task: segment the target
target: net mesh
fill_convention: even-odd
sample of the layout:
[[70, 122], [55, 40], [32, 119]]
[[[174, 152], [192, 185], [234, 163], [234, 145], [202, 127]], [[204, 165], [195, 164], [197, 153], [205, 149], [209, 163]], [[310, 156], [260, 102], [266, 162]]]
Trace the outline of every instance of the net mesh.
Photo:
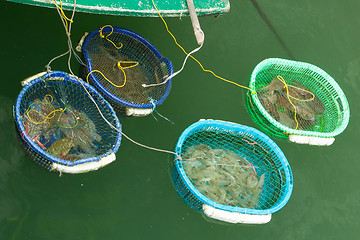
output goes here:
[[140, 36], [128, 30], [119, 28], [105, 27], [90, 33], [84, 41], [83, 52], [87, 65], [86, 75], [90, 73], [89, 78], [99, 90], [107, 96], [115, 106], [119, 105], [138, 108], [151, 108], [163, 102], [170, 90], [171, 81], [161, 85], [150, 87], [144, 87], [143, 84], [159, 84], [166, 80], [172, 73], [172, 66], [169, 60], [162, 57], [158, 51], [146, 40]]
[[[43, 165], [42, 160], [46, 163], [55, 159], [59, 163], [67, 165], [85, 163], [84, 159], [93, 159], [88, 161], [93, 161], [100, 156], [104, 156], [112, 152], [116, 151], [120, 142], [121, 136], [108, 125], [102, 117], [82, 86], [79, 82], [80, 80], [61, 72], [52, 72], [32, 81], [26, 85], [18, 97], [16, 105], [16, 119], [18, 131], [26, 145], [31, 145], [24, 148], [37, 152], [34, 156], [37, 163]], [[112, 124], [120, 128], [120, 125], [114, 112], [111, 107], [95, 90], [85, 83], [83, 83], [100, 108], [104, 116]]]
[[247, 104], [250, 114], [259, 125], [266, 131], [274, 135], [286, 137], [288, 133], [302, 135], [324, 137], [332, 137], [342, 132], [345, 128], [348, 122], [349, 116], [349, 109], [347, 101], [343, 92], [334, 80], [325, 72], [313, 65], [294, 61], [279, 59], [267, 59], [260, 63], [253, 72], [250, 84], [250, 88], [257, 92], [256, 94], [248, 94]]
[[[250, 128], [239, 130], [230, 130], [224, 127], [203, 126], [185, 137], [181, 145], [181, 150], [179, 150], [182, 159], [179, 163], [192, 186], [204, 196], [213, 202], [222, 205], [223, 210], [239, 211], [243, 208], [263, 211], [268, 210], [279, 204], [283, 201], [290, 188], [291, 182], [291, 172], [286, 160], [279, 152], [280, 150], [250, 132]], [[202, 197], [197, 195], [198, 201], [193, 200], [197, 193], [186, 193], [182, 190], [182, 197], [195, 208], [200, 209], [199, 201]], [[212, 205], [211, 201], [206, 203]], [[177, 182], [175, 185], [180, 186]]]

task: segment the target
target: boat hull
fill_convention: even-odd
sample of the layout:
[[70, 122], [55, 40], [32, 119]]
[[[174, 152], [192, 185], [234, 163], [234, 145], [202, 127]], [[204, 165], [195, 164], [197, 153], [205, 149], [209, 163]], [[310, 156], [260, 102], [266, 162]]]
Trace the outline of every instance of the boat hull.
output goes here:
[[[158, 15], [153, 5], [151, 0], [129, 0], [125, 1], [103, 0], [76, 0], [76, 11], [89, 13], [100, 14], [125, 16], [144, 17], [157, 17]], [[230, 10], [230, 5], [229, 0], [194, 0], [195, 9], [198, 16], [209, 15], [218, 15], [226, 13]], [[175, 17], [188, 16], [189, 12], [187, 7], [186, 0], [169, 1], [155, 0], [155, 3], [162, 16], [167, 17]], [[7, 1], [43, 7], [55, 8], [55, 3], [51, 0], [9, 0]], [[74, 6], [74, 0], [62, 0], [62, 8], [65, 10], [72, 10]], [[60, 5], [60, 1], [56, 0], [57, 4]]]

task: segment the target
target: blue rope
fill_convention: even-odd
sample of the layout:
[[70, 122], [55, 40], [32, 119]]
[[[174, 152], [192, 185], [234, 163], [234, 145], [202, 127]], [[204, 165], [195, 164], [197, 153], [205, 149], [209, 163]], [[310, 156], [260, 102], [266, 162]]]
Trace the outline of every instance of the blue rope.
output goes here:
[[161, 117], [169, 122], [173, 124], [175, 124], [174, 122], [164, 116], [159, 113], [156, 109], [155, 101], [151, 98], [150, 97], [150, 101], [153, 106], [152, 113], [151, 113], [155, 120], [157, 121], [159, 120], [155, 117], [154, 112], [155, 112]]

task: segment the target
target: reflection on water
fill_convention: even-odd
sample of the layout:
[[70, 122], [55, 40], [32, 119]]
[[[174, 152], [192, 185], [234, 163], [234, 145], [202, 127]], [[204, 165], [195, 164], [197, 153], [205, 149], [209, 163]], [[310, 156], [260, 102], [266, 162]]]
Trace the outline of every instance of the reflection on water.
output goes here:
[[1, 165], [0, 172], [0, 186], [6, 183], [10, 174], [13, 172], [15, 172], [20, 163], [22, 158], [24, 155], [19, 149], [19, 145], [16, 138], [14, 121], [12, 115], [12, 107], [15, 100], [10, 99], [2, 96], [0, 96], [0, 142], [0, 153], [1, 151], [0, 160]]
[[26, 209], [24, 209], [24, 202], [17, 195], [15, 186], [13, 186], [13, 177], [19, 174], [19, 168], [25, 158], [24, 153], [20, 150], [15, 133], [15, 127], [12, 115], [12, 107], [15, 100], [0, 96], [0, 164], [0, 224], [0, 238], [5, 239], [14, 232], [15, 233], [27, 216], [28, 214]]

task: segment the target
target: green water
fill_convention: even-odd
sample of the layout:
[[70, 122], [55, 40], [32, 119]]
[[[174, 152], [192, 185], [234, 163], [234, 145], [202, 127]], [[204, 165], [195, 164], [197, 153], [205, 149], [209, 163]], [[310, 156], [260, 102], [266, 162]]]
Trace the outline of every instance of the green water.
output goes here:
[[[200, 22], [205, 35], [205, 44], [196, 56], [204, 65], [220, 75], [244, 85], [248, 85], [250, 74], [257, 63], [268, 57], [290, 58], [315, 64], [330, 74], [339, 84], [347, 96], [351, 110], [350, 122], [345, 132], [338, 136], [331, 147], [319, 147], [294, 144], [278, 138], [273, 138], [283, 151], [291, 165], [294, 177], [294, 189], [288, 204], [273, 216], [271, 221], [264, 225], [232, 225], [209, 222], [183, 202], [176, 192], [171, 182], [170, 167], [174, 156], [145, 149], [123, 139], [115, 162], [95, 172], [77, 175], [59, 175], [45, 170], [28, 159], [17, 143], [12, 116], [12, 105], [21, 89], [20, 81], [43, 70], [50, 59], [66, 51], [66, 38], [59, 17], [54, 9], [34, 7], [1, 1], [1, 56], [2, 84], [0, 94], [0, 239], [229, 239], [357, 239], [359, 235], [360, 195], [357, 178], [360, 167], [358, 147], [360, 131], [356, 124], [360, 119], [358, 103], [360, 99], [360, 19], [358, 13], [360, 3], [353, 0], [257, 1], [288, 50], [282, 44], [261, 17], [250, 0], [232, 0], [230, 13], [216, 19], [212, 17], [202, 17]], [[159, 117], [157, 122], [153, 117], [120, 119], [125, 133], [141, 143], [160, 148], [173, 150], [179, 136], [186, 127], [202, 118], [226, 120], [256, 127], [245, 107], [245, 90], [223, 82], [202, 71], [195, 62], [189, 61], [182, 73], [174, 79], [169, 98], [156, 110], [173, 121], [175, 126]], [[84, 31], [91, 31], [106, 24], [127, 28], [145, 37], [172, 61], [175, 69], [180, 69], [184, 56], [181, 51], [176, 47], [159, 19], [119, 17], [77, 13], [72, 31], [72, 37], [75, 44]], [[190, 20], [174, 18], [166, 21], [184, 48], [190, 50], [196, 47]], [[67, 71], [66, 58], [52, 63], [52, 69]], [[74, 62], [72, 69], [77, 72], [79, 66]]]

